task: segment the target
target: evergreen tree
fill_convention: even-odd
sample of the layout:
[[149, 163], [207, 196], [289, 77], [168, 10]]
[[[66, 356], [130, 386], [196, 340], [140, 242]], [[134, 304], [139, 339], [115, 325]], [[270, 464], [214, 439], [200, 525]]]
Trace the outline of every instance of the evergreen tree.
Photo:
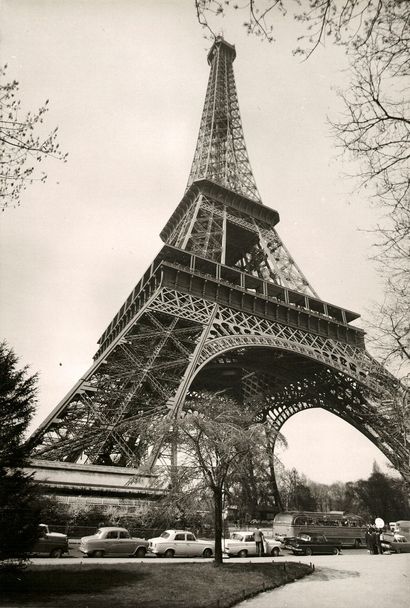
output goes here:
[[11, 560], [24, 560], [39, 534], [38, 524], [40, 523], [40, 505], [37, 499], [38, 490], [31, 476], [25, 473], [23, 469], [27, 462], [31, 445], [23, 439], [35, 408], [37, 389], [37, 375], [29, 375], [27, 367], [18, 370], [18, 359], [12, 350], [3, 341], [0, 345], [0, 561]]

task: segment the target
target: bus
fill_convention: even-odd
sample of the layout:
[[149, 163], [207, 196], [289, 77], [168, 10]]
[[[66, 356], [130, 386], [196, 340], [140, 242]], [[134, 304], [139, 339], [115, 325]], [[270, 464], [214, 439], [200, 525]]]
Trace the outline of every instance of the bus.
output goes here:
[[363, 519], [359, 516], [341, 511], [319, 512], [297, 511], [280, 512], [275, 516], [273, 524], [273, 532], [274, 538], [283, 542], [287, 539], [296, 537], [302, 534], [320, 534], [326, 536], [327, 540], [338, 541], [342, 546], [358, 548], [365, 545], [365, 535], [367, 527]]

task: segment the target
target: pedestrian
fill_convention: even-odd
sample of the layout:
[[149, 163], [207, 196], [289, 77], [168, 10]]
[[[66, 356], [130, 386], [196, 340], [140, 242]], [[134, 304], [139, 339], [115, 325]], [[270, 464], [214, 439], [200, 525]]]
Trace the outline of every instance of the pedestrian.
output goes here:
[[264, 537], [263, 533], [260, 529], [259, 527], [255, 529], [254, 535], [256, 546], [256, 552], [257, 556], [263, 556], [264, 554]]
[[381, 543], [381, 531], [378, 527], [376, 530], [376, 538], [377, 554], [383, 554], [383, 551]]
[[378, 545], [379, 541], [377, 532], [376, 528], [373, 527], [371, 533], [371, 553], [375, 555], [379, 554]]
[[368, 523], [365, 535], [365, 540], [368, 551], [371, 555], [372, 551], [372, 544], [371, 540], [372, 538], [371, 531], [372, 533], [371, 527]]

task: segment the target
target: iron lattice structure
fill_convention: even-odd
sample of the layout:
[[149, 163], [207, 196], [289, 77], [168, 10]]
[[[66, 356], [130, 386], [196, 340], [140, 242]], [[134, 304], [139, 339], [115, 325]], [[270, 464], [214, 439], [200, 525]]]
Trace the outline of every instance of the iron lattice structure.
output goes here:
[[151, 467], [163, 457], [161, 444], [148, 446], [143, 429], [165, 418], [179, 415], [190, 390], [227, 391], [242, 400], [259, 398], [265, 405], [262, 414], [278, 432], [291, 416], [309, 408], [323, 408], [351, 424], [372, 441], [404, 476], [408, 476], [407, 418], [398, 394], [395, 379], [366, 352], [363, 331], [351, 324], [359, 315], [321, 300], [286, 249], [275, 228], [280, 219], [278, 213], [262, 203], [256, 187], [245, 146], [233, 73], [234, 47], [218, 37], [209, 53], [210, 75], [193, 165], [184, 196], [161, 233], [164, 246], [102, 335], [93, 365], [37, 430], [36, 458], [115, 466]]

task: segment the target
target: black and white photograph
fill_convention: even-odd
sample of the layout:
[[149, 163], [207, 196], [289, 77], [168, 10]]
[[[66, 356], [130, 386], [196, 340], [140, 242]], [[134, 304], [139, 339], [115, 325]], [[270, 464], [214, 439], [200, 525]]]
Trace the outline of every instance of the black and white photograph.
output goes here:
[[0, 607], [119, 608], [335, 608], [406, 607], [408, 602], [410, 566], [410, 2], [403, 0], [0, 0]]

